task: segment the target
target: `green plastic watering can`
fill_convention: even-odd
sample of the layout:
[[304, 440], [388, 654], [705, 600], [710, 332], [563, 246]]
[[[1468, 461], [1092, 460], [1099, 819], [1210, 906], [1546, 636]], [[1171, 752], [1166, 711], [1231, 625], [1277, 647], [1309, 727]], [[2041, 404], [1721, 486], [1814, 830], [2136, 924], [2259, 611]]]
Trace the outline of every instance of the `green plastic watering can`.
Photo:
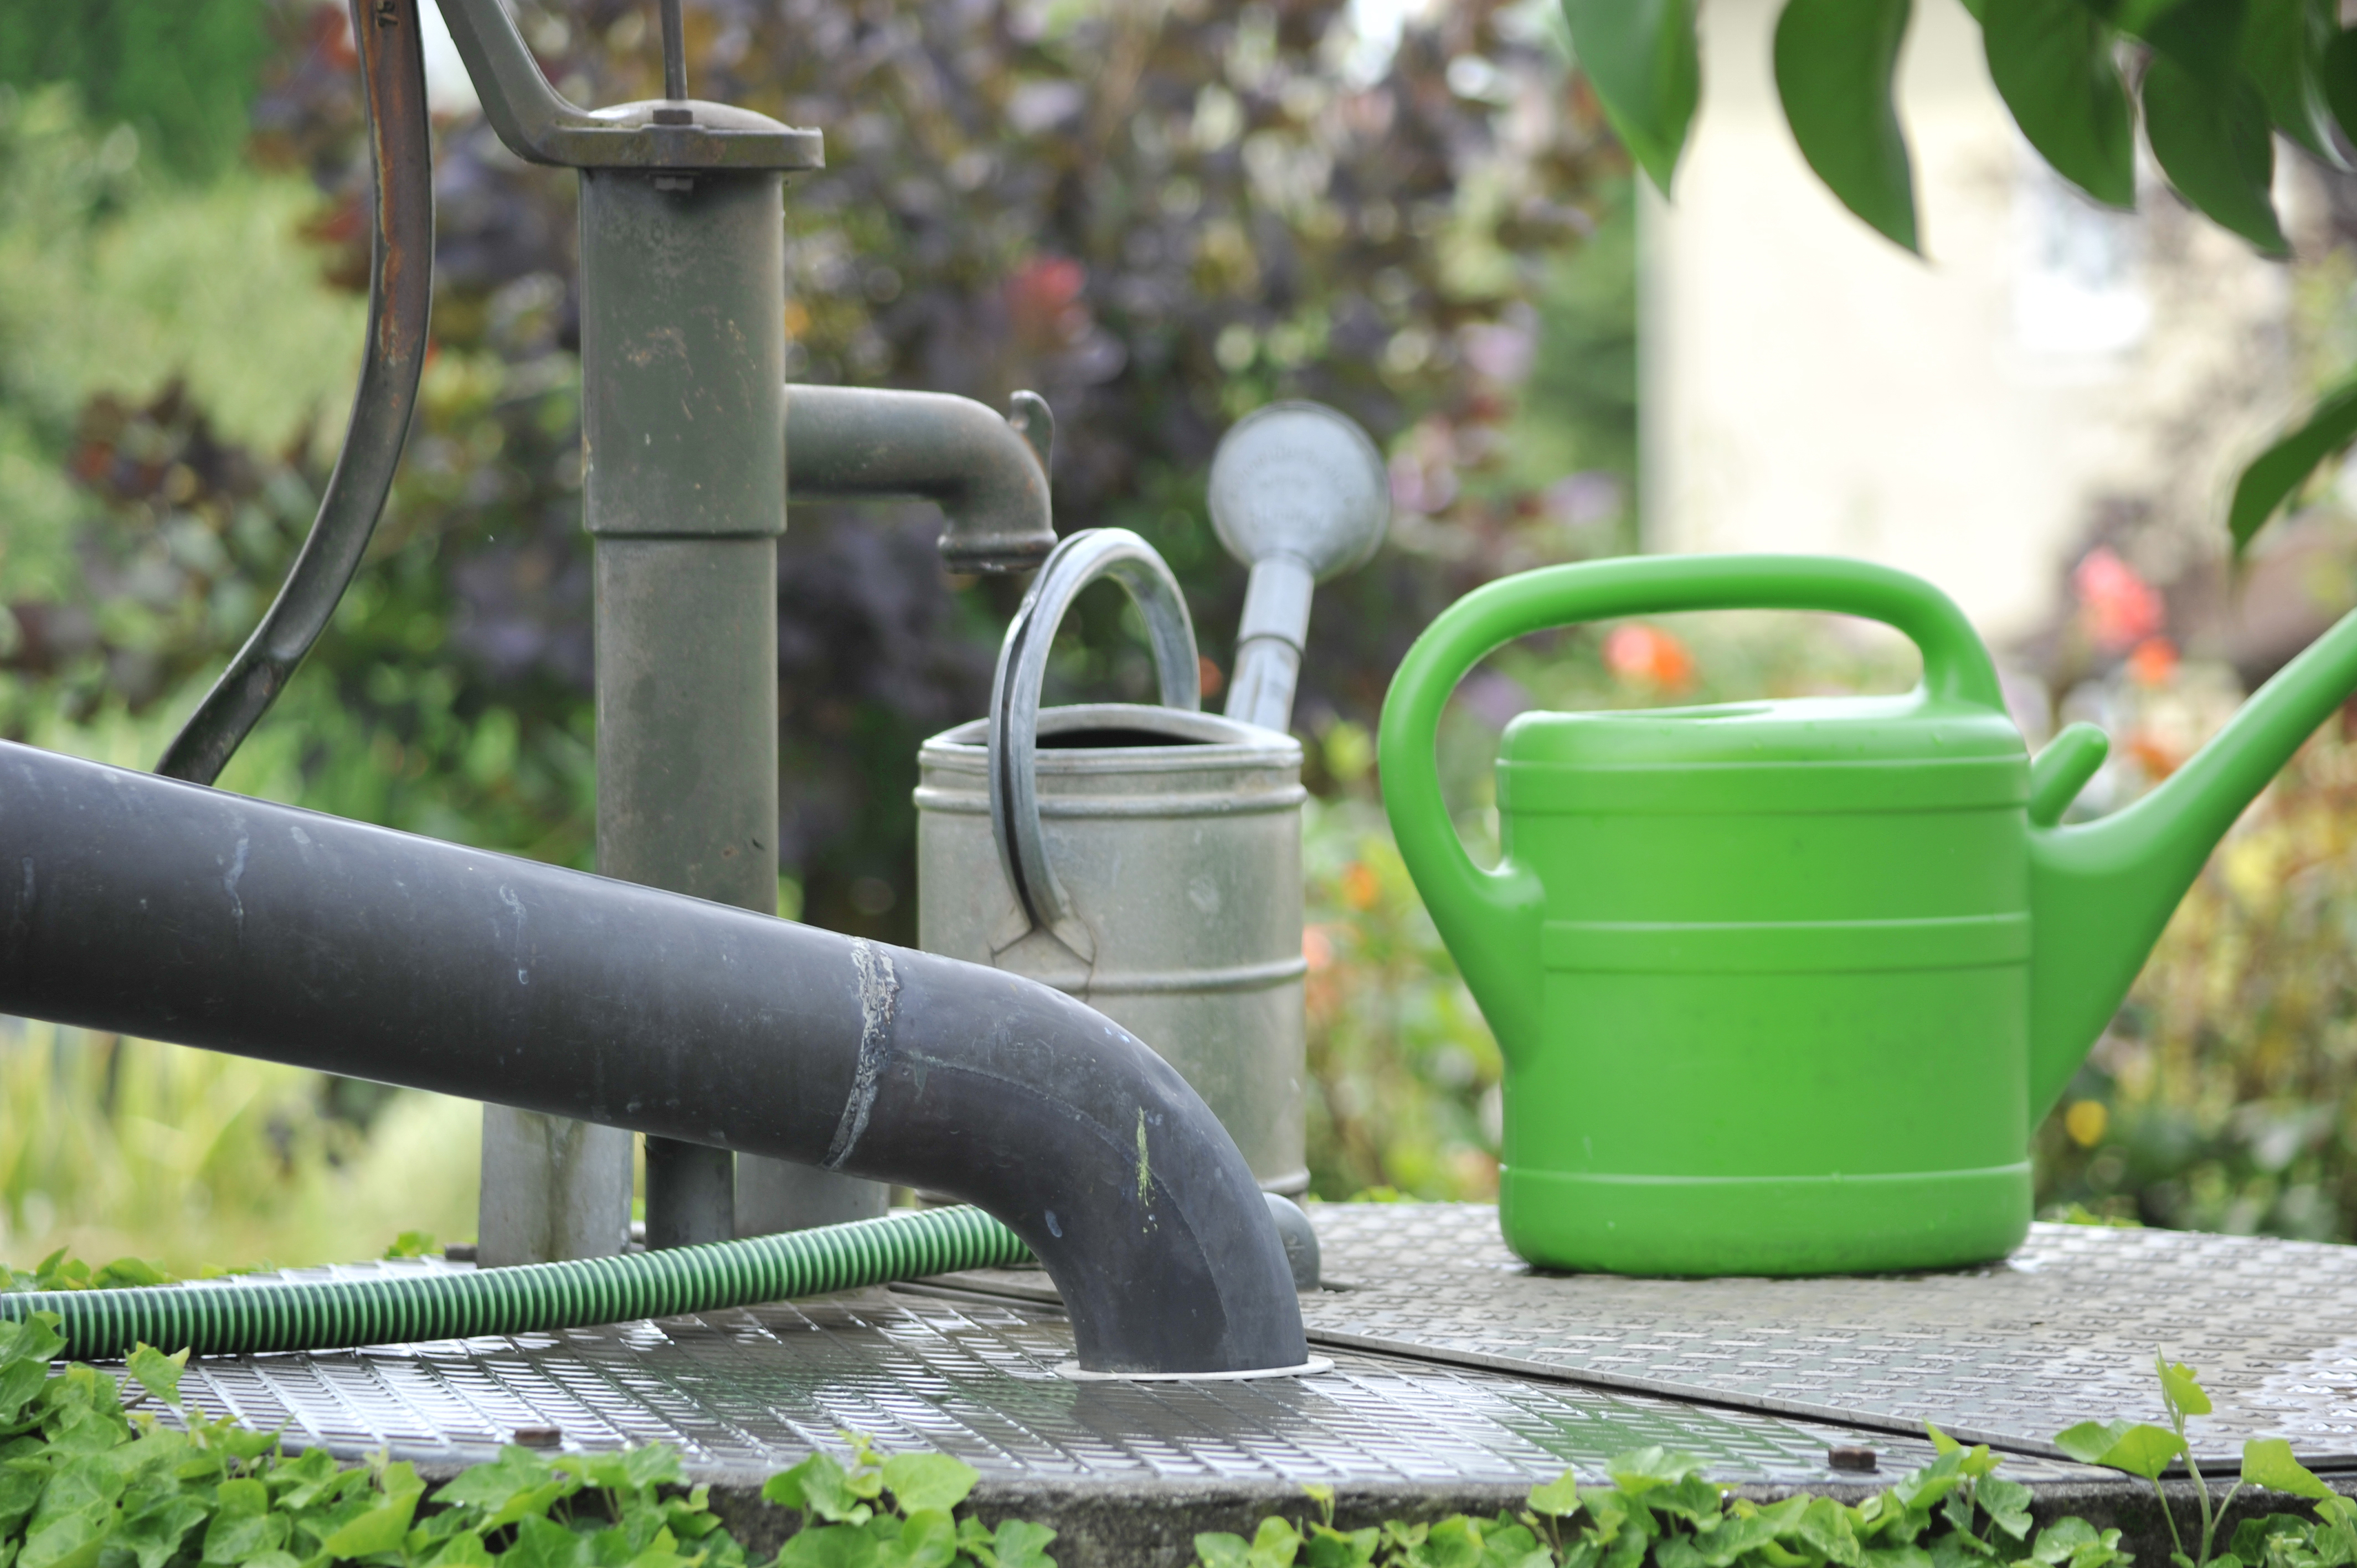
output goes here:
[[[2213, 843], [2298, 746], [2357, 684], [2357, 614], [2344, 619], [2255, 695], [2214, 741], [2155, 791], [2097, 822], [2058, 825], [2108, 750], [2099, 729], [2073, 725], [2033, 760], [2007, 714], [1987, 651], [1954, 604], [1931, 585], [1894, 570], [1831, 557], [1732, 555], [1619, 560], [1537, 570], [1485, 585], [1448, 609], [1412, 647], [1388, 692], [1378, 746], [1384, 798], [1402, 855], [1505, 1056], [1501, 1226], [1514, 1251], [1542, 1268], [1678, 1275], [1871, 1272], [1957, 1265], [2004, 1256], [2025, 1238], [2033, 1203], [2028, 1141], [2108, 1021]], [[1502, 861], [1483, 871], [1463, 849], [1440, 794], [1434, 736], [1446, 699], [1468, 670], [1507, 640], [1545, 628], [1631, 615], [1738, 608], [1841, 612], [1889, 624], [1921, 650], [1922, 683], [1906, 695], [1792, 700], [1634, 712], [1523, 714], [1506, 729], [1497, 765]]]

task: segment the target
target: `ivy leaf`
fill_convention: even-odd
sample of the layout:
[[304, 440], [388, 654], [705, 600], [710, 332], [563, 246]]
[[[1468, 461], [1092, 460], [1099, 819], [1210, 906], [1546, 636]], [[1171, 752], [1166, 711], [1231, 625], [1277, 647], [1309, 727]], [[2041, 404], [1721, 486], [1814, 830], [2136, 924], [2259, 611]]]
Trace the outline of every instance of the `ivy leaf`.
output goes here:
[[1991, 1475], [1981, 1480], [1975, 1487], [1975, 1501], [1989, 1516], [1994, 1527], [2018, 1541], [2027, 1539], [2032, 1521], [2029, 1509], [2034, 1497], [2029, 1487]]
[[2148, 1424], [2129, 1426], [2115, 1444], [2093, 1463], [2108, 1467], [2123, 1470], [2147, 1479], [2155, 1479], [2172, 1459], [2185, 1451], [2185, 1442], [2170, 1430]]
[[1893, 78], [1910, 15], [1910, 0], [1789, 0], [1775, 28], [1774, 71], [1785, 114], [1805, 160], [1844, 205], [1876, 230], [1911, 252], [1920, 253], [1909, 152], [1892, 99]]
[[1053, 1529], [1027, 1520], [1006, 1519], [997, 1526], [993, 1541], [993, 1546], [999, 1568], [1055, 1568], [1054, 1561], [1044, 1550], [1058, 1533]]
[[1809, 1549], [1823, 1556], [1828, 1563], [1856, 1568], [1863, 1560], [1856, 1515], [1830, 1498], [1811, 1498], [1792, 1528], [1793, 1535]]
[[1528, 1505], [1534, 1512], [1550, 1517], [1564, 1518], [1577, 1513], [1580, 1506], [1579, 1490], [1572, 1472], [1567, 1469], [1555, 1480], [1532, 1489], [1528, 1497]]
[[1695, 1456], [1683, 1452], [1666, 1450], [1659, 1445], [1652, 1445], [1613, 1456], [1607, 1464], [1607, 1472], [1620, 1493], [1634, 1498], [1664, 1487], [1674, 1487], [1694, 1476], [1701, 1466]]
[[2241, 1470], [2242, 1481], [2309, 1498], [2332, 1498], [2333, 1491], [2296, 1459], [2287, 1440], [2279, 1439], [2251, 1439], [2244, 1444]]
[[554, 1467], [550, 1457], [519, 1445], [506, 1445], [499, 1461], [472, 1467], [436, 1492], [437, 1501], [471, 1505], [484, 1511], [481, 1518], [468, 1521], [485, 1531], [499, 1529], [528, 1519], [544, 1517], [556, 1503], [579, 1492], [582, 1483], [580, 1477]]
[[2170, 1363], [2163, 1357], [2156, 1356], [2156, 1367], [2166, 1401], [2174, 1411], [2189, 1416], [2212, 1413], [2212, 1404], [2198, 1380], [2198, 1373], [2183, 1363]]
[[1699, 99], [1701, 75], [1693, 0], [1562, 0], [1576, 57], [1602, 104], [1616, 133], [1664, 196], [1668, 195]]
[[270, 1512], [266, 1489], [262, 1480], [241, 1478], [222, 1482], [216, 1490], [215, 1513], [203, 1539], [202, 1562], [208, 1564], [242, 1564], [267, 1551], [283, 1546], [291, 1523], [286, 1516]]
[[821, 1451], [770, 1479], [761, 1489], [764, 1499], [790, 1508], [806, 1509], [829, 1522], [864, 1523], [871, 1512], [856, 1494], [851, 1477], [832, 1455]]
[[980, 1477], [977, 1470], [945, 1454], [898, 1454], [885, 1460], [882, 1466], [883, 1483], [891, 1492], [899, 1507], [909, 1514], [931, 1509], [950, 1510], [966, 1498]]
[[490, 1554], [481, 1536], [474, 1531], [462, 1531], [451, 1537], [427, 1562], [426, 1568], [495, 1568], [496, 1561]]
[[591, 1542], [567, 1528], [546, 1519], [534, 1517], [520, 1520], [514, 1541], [498, 1559], [502, 1568], [586, 1568], [590, 1560]]
[[909, 1510], [897, 1539], [878, 1553], [879, 1568], [950, 1568], [959, 1552], [955, 1521], [946, 1509], [930, 1508]]
[[2042, 1563], [2058, 1565], [2073, 1562], [2080, 1553], [2101, 1544], [2101, 1538], [2092, 1525], [2077, 1516], [2067, 1516], [2040, 1530], [2031, 1552], [2031, 1561]]
[[65, 1346], [60, 1331], [61, 1316], [52, 1312], [36, 1312], [22, 1321], [0, 1326], [0, 1368], [32, 1362], [42, 1367], [45, 1380], [47, 1366]]
[[2142, 97], [2147, 139], [2157, 160], [2179, 195], [2213, 220], [2270, 256], [2290, 253], [2272, 206], [2270, 192], [2274, 159], [2271, 127], [2264, 100], [2248, 80], [2237, 73], [2221, 80], [2204, 80], [2170, 55], [2156, 54], [2144, 77]]
[[2347, 170], [2352, 166], [2342, 157], [2332, 132], [2334, 116], [2325, 88], [2325, 58], [2328, 48], [2340, 35], [2336, 5], [2332, 0], [2263, 0], [2247, 18], [2241, 46], [2241, 63], [2259, 90], [2276, 128], [2309, 152], [2334, 167]]
[[126, 1507], [124, 1517], [111, 1537], [110, 1545], [134, 1552], [141, 1568], [160, 1568], [178, 1553], [184, 1535], [209, 1516], [203, 1502], [187, 1494], [171, 1494], [148, 1501], [135, 1510]]
[[2056, 1434], [2054, 1440], [2057, 1446], [2070, 1458], [2089, 1464], [2100, 1464], [2102, 1455], [2114, 1448], [2129, 1427], [2126, 1422], [2098, 1423], [2090, 1421], [2076, 1424]]
[[1242, 1537], [1232, 1532], [1200, 1532], [1194, 1537], [1193, 1543], [1199, 1563], [1206, 1568], [1246, 1568], [1250, 1554], [1250, 1545]]
[[398, 1550], [406, 1535], [423, 1487], [414, 1487], [388, 1495], [384, 1501], [341, 1526], [322, 1541], [322, 1548], [335, 1557], [359, 1558]]
[[2131, 209], [2135, 203], [2133, 118], [2128, 97], [2113, 53], [2114, 31], [2078, 0], [1986, 0], [1983, 38], [1991, 77], [2023, 134], [2057, 173], [2099, 203]]
[[189, 1355], [187, 1347], [168, 1357], [145, 1343], [138, 1343], [127, 1359], [126, 1369], [148, 1392], [169, 1405], [177, 1406], [181, 1403], [178, 1384]]
[[2300, 426], [2286, 434], [2246, 466], [2237, 482], [2229, 510], [2228, 528], [2237, 554], [2245, 549], [2266, 521], [2291, 498], [2320, 464], [2346, 449], [2357, 437], [2357, 378], [2327, 393]]
[[[1374, 1526], [1346, 1532], [1323, 1524], [1311, 1523], [1307, 1539], [1306, 1568], [1365, 1568], [1372, 1563], [1382, 1541], [1382, 1531]], [[1552, 1554], [1546, 1555], [1542, 1568], [1555, 1568], [1555, 1561]]]

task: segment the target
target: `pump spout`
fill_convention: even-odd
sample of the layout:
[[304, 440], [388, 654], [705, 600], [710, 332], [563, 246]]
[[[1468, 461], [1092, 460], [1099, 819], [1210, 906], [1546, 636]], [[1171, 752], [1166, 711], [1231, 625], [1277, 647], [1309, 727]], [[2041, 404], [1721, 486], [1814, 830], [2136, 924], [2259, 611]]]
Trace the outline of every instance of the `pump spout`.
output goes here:
[[1055, 548], [1048, 475], [1053, 420], [1045, 401], [1028, 391], [1015, 393], [1009, 413], [1003, 417], [974, 400], [944, 393], [798, 384], [788, 385], [785, 419], [789, 504], [813, 499], [919, 499], [940, 504], [947, 521], [938, 547], [945, 566], [955, 572], [1003, 573], [1033, 569]]
[[2357, 690], [2357, 612], [2351, 613], [2261, 688], [2211, 743], [2152, 792], [2116, 813], [2086, 824], [2061, 826], [2058, 818], [2103, 758], [2103, 736], [2091, 726], [2073, 725], [2040, 754], [2031, 768], [2029, 846], [2034, 945], [2031, 984], [2029, 1112], [2033, 1125], [2050, 1111], [2121, 1002], [2178, 904], [2223, 833], [2319, 724]]

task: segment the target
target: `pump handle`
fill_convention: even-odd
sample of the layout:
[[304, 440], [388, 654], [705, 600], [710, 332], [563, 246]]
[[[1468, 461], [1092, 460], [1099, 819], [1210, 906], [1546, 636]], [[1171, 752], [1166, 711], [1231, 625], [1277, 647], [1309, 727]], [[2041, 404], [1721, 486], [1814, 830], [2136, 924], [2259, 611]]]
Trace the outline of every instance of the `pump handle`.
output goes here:
[[345, 440], [314, 523], [278, 596], [256, 628], [167, 750], [156, 771], [164, 776], [210, 785], [280, 693], [320, 634], [358, 570], [382, 510], [410, 424], [425, 349], [431, 298], [434, 215], [430, 137], [417, 0], [352, 0], [352, 28], [365, 94], [374, 196], [369, 316], [363, 363]]

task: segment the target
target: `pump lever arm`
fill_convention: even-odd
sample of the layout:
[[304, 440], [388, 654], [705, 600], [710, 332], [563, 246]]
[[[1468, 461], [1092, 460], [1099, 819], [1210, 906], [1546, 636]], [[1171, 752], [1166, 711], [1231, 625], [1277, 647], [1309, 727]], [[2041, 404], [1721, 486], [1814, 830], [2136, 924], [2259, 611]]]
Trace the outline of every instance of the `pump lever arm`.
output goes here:
[[280, 693], [325, 627], [361, 562], [383, 506], [411, 421], [425, 349], [431, 297], [434, 216], [430, 141], [416, 0], [352, 0], [352, 24], [363, 86], [372, 166], [373, 225], [369, 315], [363, 363], [346, 436], [316, 519], [280, 593], [257, 628], [167, 749], [156, 770], [165, 776], [210, 785]]
[[[439, 0], [441, 12], [479, 97], [485, 116], [508, 149], [527, 161], [565, 166], [683, 169], [712, 167], [806, 169], [823, 166], [821, 138], [817, 131], [787, 127], [748, 110], [705, 102], [628, 104], [602, 110], [583, 110], [551, 86], [500, 0]], [[684, 91], [684, 64], [667, 38], [666, 85]]]

